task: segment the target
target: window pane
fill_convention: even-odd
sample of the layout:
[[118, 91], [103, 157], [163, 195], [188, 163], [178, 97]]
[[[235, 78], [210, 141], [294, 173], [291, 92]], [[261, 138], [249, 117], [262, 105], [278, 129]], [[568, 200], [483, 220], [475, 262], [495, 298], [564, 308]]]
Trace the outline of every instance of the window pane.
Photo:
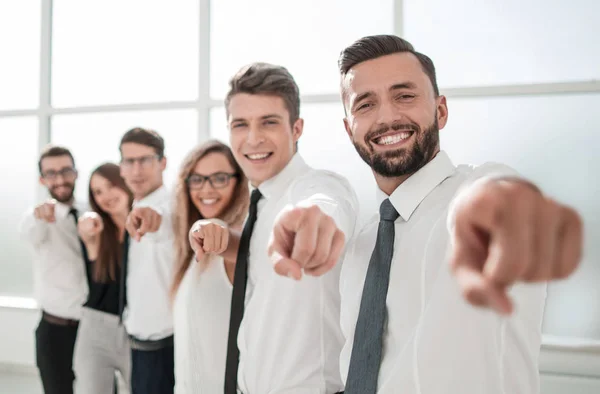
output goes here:
[[23, 109], [38, 107], [39, 95], [40, 43], [41, 29], [41, 1], [4, 0], [0, 2], [0, 59], [0, 110]]
[[600, 33], [597, 17], [600, 13], [600, 2], [593, 0], [573, 0], [568, 2], [556, 0], [528, 0], [483, 1], [465, 0], [448, 1], [442, 0], [404, 0], [404, 36], [415, 45], [416, 49], [430, 56], [437, 66], [440, 86], [494, 85], [502, 84], [588, 80], [600, 78], [600, 46], [596, 43]]
[[339, 75], [337, 69], [337, 57], [344, 47], [363, 35], [387, 33], [393, 31], [393, 0], [371, 0], [367, 3], [356, 0], [306, 0], [293, 2], [277, 0], [221, 0], [211, 2], [211, 97], [222, 98], [226, 93], [228, 80], [241, 67], [249, 62], [261, 61], [284, 65], [294, 76], [303, 94], [326, 93], [338, 93]]
[[87, 192], [89, 177], [93, 169], [104, 162], [108, 161], [118, 163], [120, 159], [119, 148], [120, 139], [127, 130], [136, 127], [142, 127], [155, 130], [165, 139], [165, 155], [167, 159], [167, 168], [164, 175], [164, 183], [170, 190], [174, 183], [181, 163], [186, 154], [197, 142], [197, 116], [195, 110], [171, 110], [167, 111], [150, 111], [88, 114], [60, 115], [55, 116], [52, 121], [52, 142], [70, 148], [75, 158], [79, 176], [76, 186], [76, 196], [83, 201], [87, 201]]
[[164, 1], [153, 1], [137, 0], [125, 1], [111, 0], [94, 2], [74, 0], [55, 0], [53, 10], [53, 90], [52, 95], [53, 105], [57, 107], [181, 100], [193, 100], [197, 99], [198, 79], [198, 31], [199, 11], [198, 0]]
[[5, 186], [0, 194], [0, 214], [3, 224], [0, 228], [0, 248], [3, 252], [0, 262], [0, 268], [2, 272], [0, 276], [0, 294], [5, 294], [24, 296], [31, 296], [33, 292], [33, 252], [26, 243], [21, 241], [17, 230], [23, 214], [36, 203], [36, 189], [38, 174], [37, 166], [38, 152], [38, 122], [36, 117], [18, 117], [16, 118], [0, 118], [0, 135], [6, 141], [10, 140], [10, 149], [5, 149], [0, 158], [0, 176]]
[[[304, 130], [299, 142], [299, 152], [309, 165], [313, 167], [333, 171], [345, 177], [353, 186], [358, 196], [361, 207], [360, 220], [364, 221], [370, 217], [377, 209], [375, 194], [376, 188], [375, 182], [370, 168], [360, 159], [348, 137], [343, 125], [344, 112], [341, 103], [326, 103], [322, 104], [304, 104], [301, 110], [305, 122]], [[211, 136], [229, 144], [229, 138], [224, 109], [222, 107], [211, 110]]]
[[600, 135], [597, 131], [597, 126], [600, 122], [600, 113], [589, 109], [600, 106], [600, 95], [547, 96], [545, 97], [473, 99], [454, 99], [449, 104], [450, 111], [449, 124], [441, 133], [442, 148], [448, 151], [454, 163], [467, 163], [480, 164], [486, 161], [500, 161], [512, 166], [542, 187], [543, 191], [553, 197], [574, 207], [582, 214], [585, 227], [585, 252], [581, 267], [573, 277], [563, 282], [550, 285], [545, 314], [544, 330], [546, 334], [600, 339], [600, 242], [600, 205], [597, 198], [600, 193], [600, 180], [597, 175], [600, 164], [597, 148], [600, 144]]

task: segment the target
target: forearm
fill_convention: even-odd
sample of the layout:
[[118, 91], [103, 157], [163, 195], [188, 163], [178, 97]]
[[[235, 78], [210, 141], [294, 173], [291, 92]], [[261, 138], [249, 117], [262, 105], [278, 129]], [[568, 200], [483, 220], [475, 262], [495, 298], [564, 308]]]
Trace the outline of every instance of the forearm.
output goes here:
[[48, 223], [45, 222], [36, 218], [32, 210], [26, 214], [21, 221], [19, 228], [19, 234], [21, 239], [30, 243], [34, 246], [44, 241], [47, 235]]
[[97, 242], [87, 242], [83, 241], [84, 245], [86, 249], [88, 260], [92, 261], [96, 261], [98, 257], [99, 253], [99, 243]]

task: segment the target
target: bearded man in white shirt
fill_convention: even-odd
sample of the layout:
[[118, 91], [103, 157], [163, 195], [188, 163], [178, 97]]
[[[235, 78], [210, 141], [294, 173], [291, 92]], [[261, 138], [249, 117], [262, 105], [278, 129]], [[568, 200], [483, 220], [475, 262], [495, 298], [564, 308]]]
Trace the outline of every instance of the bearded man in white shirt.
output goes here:
[[[361, 158], [372, 168], [378, 187], [380, 211], [358, 234], [348, 249], [341, 273], [342, 327], [346, 340], [340, 364], [347, 394], [392, 393], [530, 394], [539, 392], [538, 358], [541, 340], [541, 325], [546, 293], [545, 282], [569, 276], [579, 263], [582, 251], [582, 223], [576, 212], [542, 194], [538, 188], [504, 165], [489, 163], [476, 167], [464, 165], [454, 166], [447, 154], [440, 149], [439, 132], [449, 119], [446, 98], [439, 94], [433, 62], [399, 37], [387, 35], [362, 38], [343, 51], [339, 61], [342, 97], [346, 115], [343, 125]], [[302, 262], [285, 261], [289, 270], [302, 268]], [[276, 239], [272, 248], [279, 251], [284, 243]], [[282, 267], [278, 271], [285, 275], [288, 271]]]
[[34, 284], [36, 300], [42, 312], [42, 317], [35, 333], [36, 341], [36, 360], [45, 394], [66, 394], [73, 393], [74, 372], [72, 368], [73, 352], [83, 305], [86, 301], [88, 289], [82, 246], [78, 237], [76, 224], [78, 215], [86, 211], [86, 205], [75, 201], [74, 192], [77, 173], [72, 153], [66, 148], [58, 146], [48, 146], [42, 151], [38, 164], [40, 175], [39, 183], [46, 188], [51, 198], [35, 207], [26, 213], [20, 225], [20, 236], [33, 247], [35, 253], [34, 272]]

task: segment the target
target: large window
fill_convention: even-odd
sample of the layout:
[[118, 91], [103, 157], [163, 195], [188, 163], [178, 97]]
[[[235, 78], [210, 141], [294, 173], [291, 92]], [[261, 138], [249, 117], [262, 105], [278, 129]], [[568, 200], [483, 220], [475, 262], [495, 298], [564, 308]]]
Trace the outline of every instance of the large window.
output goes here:
[[37, 166], [37, 150], [38, 123], [36, 117], [18, 117], [0, 118], [0, 137], [3, 141], [10, 142], [4, 145], [3, 153], [0, 157], [0, 175], [3, 185], [0, 195], [0, 206], [2, 222], [0, 229], [0, 249], [2, 253], [0, 260], [0, 268], [3, 273], [0, 277], [0, 294], [30, 295], [32, 291], [32, 257], [31, 250], [20, 239], [17, 229], [25, 211], [33, 205], [36, 195], [36, 185], [39, 174]]
[[403, 0], [404, 8], [403, 30], [405, 35], [419, 50], [433, 58], [438, 69], [439, 82], [443, 86], [457, 87], [506, 84], [523, 84], [591, 80], [600, 78], [600, 46], [596, 43], [599, 32], [597, 18], [600, 13], [600, 3], [594, 0], [524, 0], [483, 1], [465, 0]]
[[132, 0], [123, 1], [115, 0], [93, 2], [76, 0], [54, 0], [53, 13], [52, 58], [52, 104], [57, 107], [72, 107], [90, 105], [196, 100], [198, 93], [198, 21], [199, 17], [198, 0], [162, 1]]
[[600, 280], [600, 248], [591, 241], [600, 238], [600, 210], [594, 200], [600, 189], [594, 170], [600, 166], [595, 150], [599, 143], [597, 106], [600, 102], [600, 47], [596, 43], [600, 28], [596, 20], [600, 5], [594, 0], [509, 0], [505, 1], [375, 0], [280, 1], [276, 0], [146, 0], [87, 2], [74, 0], [0, 1], [0, 136], [10, 135], [10, 152], [3, 155], [1, 171], [7, 185], [0, 208], [2, 218], [7, 218], [0, 236], [3, 251], [0, 294], [31, 294], [31, 255], [28, 248], [17, 240], [14, 230], [23, 211], [45, 196], [37, 185], [36, 165], [38, 150], [48, 142], [66, 145], [73, 150], [80, 173], [76, 196], [85, 199], [89, 172], [102, 161], [119, 161], [118, 140], [128, 128], [139, 126], [155, 129], [165, 137], [168, 162], [165, 178], [168, 186], [173, 183], [179, 164], [189, 149], [209, 136], [229, 142], [223, 102], [229, 78], [244, 64], [259, 60], [287, 66], [300, 86], [305, 130], [298, 147], [309, 165], [341, 173], [351, 181], [360, 199], [362, 221], [375, 211], [375, 184], [369, 168], [358, 157], [343, 128], [343, 109], [339, 100], [337, 58], [342, 48], [360, 36], [395, 32], [409, 39], [418, 50], [429, 55], [436, 64], [440, 88], [448, 97], [450, 119], [442, 134], [442, 145], [456, 163], [505, 162], [540, 184], [549, 194], [576, 207], [584, 215], [586, 247], [582, 268], [571, 279], [550, 285], [544, 327], [546, 334], [600, 339], [600, 291], [595, 284]]
[[28, 109], [37, 107], [39, 98], [40, 31], [40, 16], [41, 10], [39, 1], [26, 1], [9, 0], [0, 2], [0, 60], [0, 106], [0, 110]]

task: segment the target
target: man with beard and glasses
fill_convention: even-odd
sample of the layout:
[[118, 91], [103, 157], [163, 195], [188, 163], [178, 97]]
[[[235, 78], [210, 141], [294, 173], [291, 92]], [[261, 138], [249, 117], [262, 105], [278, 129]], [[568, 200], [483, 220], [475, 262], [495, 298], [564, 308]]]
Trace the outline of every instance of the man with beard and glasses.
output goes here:
[[531, 394], [539, 392], [538, 360], [547, 281], [567, 277], [577, 268], [582, 252], [582, 223], [577, 213], [542, 194], [538, 188], [504, 165], [489, 163], [480, 166], [454, 165], [446, 153], [440, 150], [439, 131], [447, 124], [448, 110], [445, 97], [439, 94], [433, 62], [402, 38], [387, 35], [364, 37], [342, 51], [339, 62], [346, 131], [360, 156], [372, 169], [378, 188], [380, 211], [355, 237], [343, 262], [340, 286], [342, 296], [341, 323], [346, 341], [339, 360], [346, 394], [391, 393]]
[[79, 214], [87, 210], [86, 206], [75, 201], [74, 190], [77, 173], [71, 152], [64, 147], [48, 146], [41, 154], [39, 161], [40, 183], [47, 188], [51, 198], [27, 212], [20, 225], [20, 233], [22, 238], [32, 245], [35, 252], [34, 277], [36, 300], [42, 312], [42, 318], [35, 333], [36, 339], [36, 360], [45, 394], [66, 394], [73, 393], [73, 383], [75, 378], [72, 368], [73, 351], [83, 304], [86, 300], [88, 289], [82, 249], [78, 236], [76, 223]]

